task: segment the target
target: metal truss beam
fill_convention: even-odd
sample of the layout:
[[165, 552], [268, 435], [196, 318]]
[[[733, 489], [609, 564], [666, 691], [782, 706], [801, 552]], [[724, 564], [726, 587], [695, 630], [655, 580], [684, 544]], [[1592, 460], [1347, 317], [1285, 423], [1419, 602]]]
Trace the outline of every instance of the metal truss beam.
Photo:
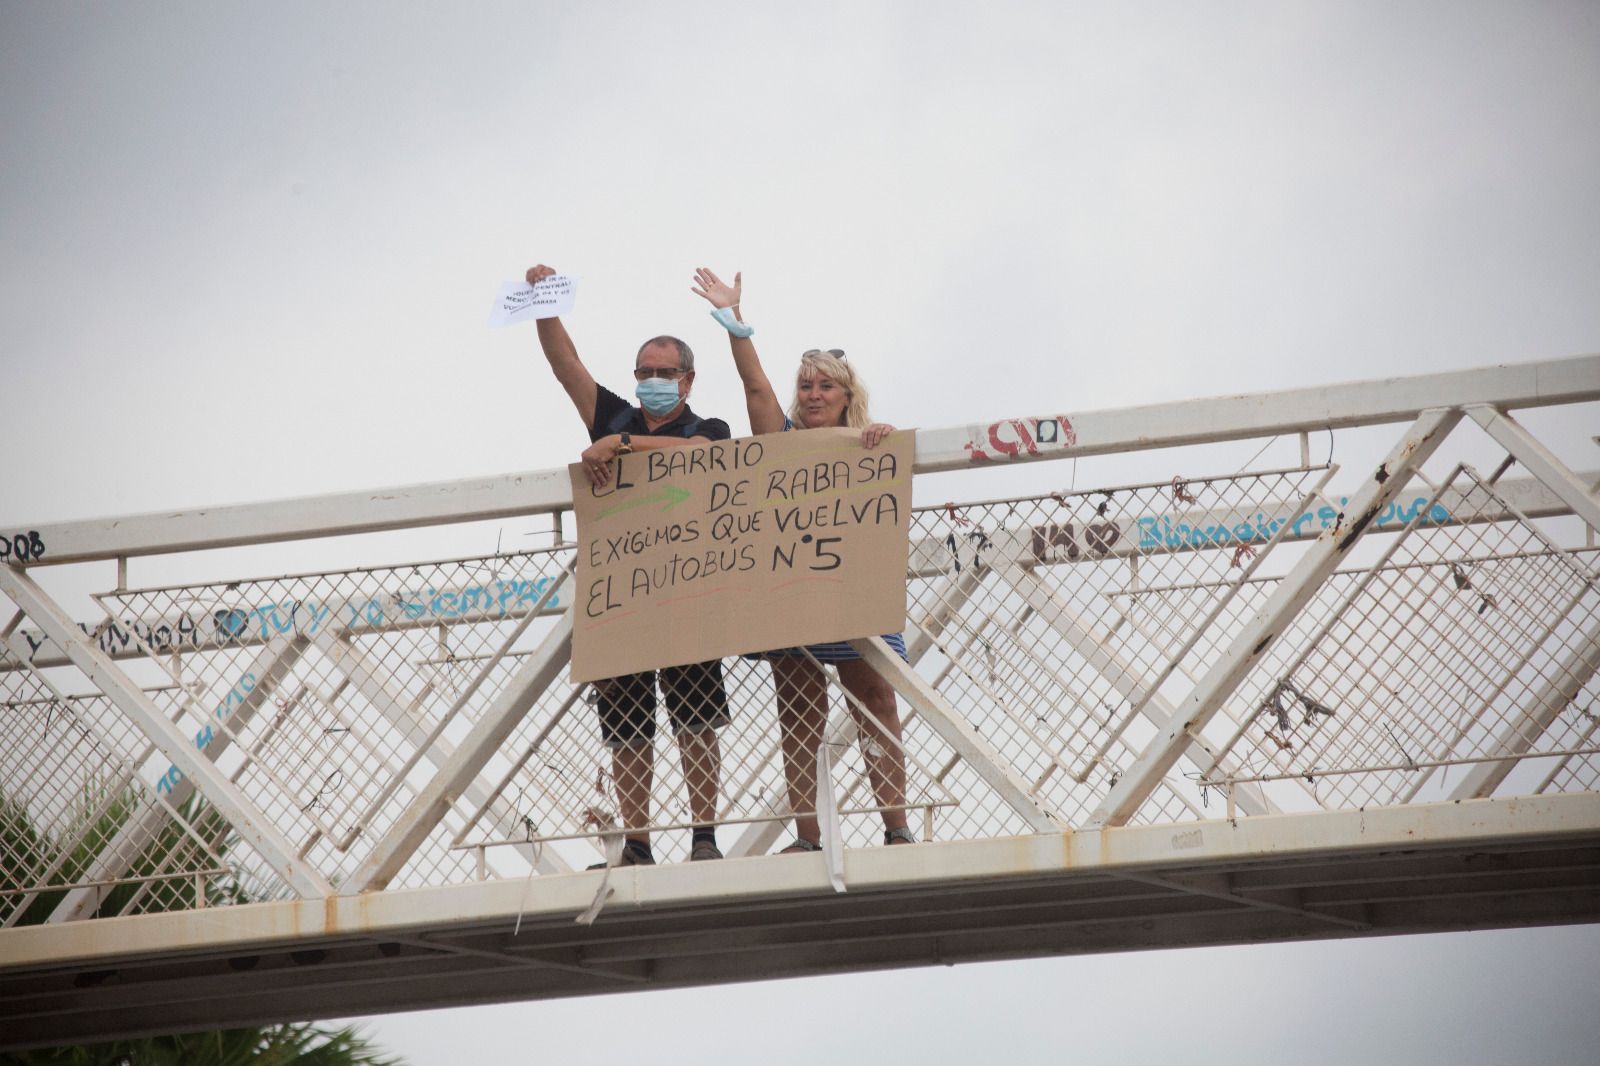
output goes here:
[[1138, 883], [1171, 888], [1189, 894], [1281, 912], [1355, 930], [1368, 930], [1371, 923], [1361, 919], [1342, 916], [1239, 892], [1234, 886], [1230, 875], [1225, 873], [1164, 877], [1145, 874], [1129, 873], [1122, 876]]
[[556, 970], [587, 977], [597, 977], [623, 982], [636, 987], [648, 985], [648, 977], [641, 974], [632, 974], [604, 968], [564, 962], [523, 952], [517, 953], [506, 950], [504, 946], [488, 947], [458, 943], [431, 938], [417, 938], [395, 937], [391, 941], [428, 951], [493, 960], [519, 967]]
[[[1505, 409], [1600, 400], [1600, 354], [1575, 358], [1258, 394], [1185, 401], [1108, 411], [1067, 414], [1039, 412], [1046, 419], [1028, 418], [947, 429], [921, 430], [917, 433], [916, 473], [971, 468], [975, 442], [1001, 462], [1078, 457], [1276, 435], [1301, 431], [1414, 421], [1424, 410], [1489, 403]], [[1068, 418], [1074, 443], [1025, 446], [1018, 430], [1052, 418]], [[1000, 449], [984, 443], [999, 439]]]
[[[234, 733], [247, 727], [262, 705], [303, 654], [304, 640], [280, 635], [267, 643], [246, 669], [257, 680], [231, 712], [228, 728], [216, 730], [201, 754], [213, 763], [231, 746]], [[171, 814], [166, 805], [143, 801], [96, 857], [82, 879], [88, 881], [107, 881], [123, 877], [144, 848], [155, 838]], [[95, 887], [80, 887], [67, 892], [48, 918], [48, 922], [73, 921], [91, 917], [102, 895]], [[173, 808], [180, 808], [196, 792], [192, 781], [184, 776], [171, 785], [166, 801]]]
[[1260, 659], [1265, 651], [1355, 546], [1370, 523], [1394, 497], [1459, 422], [1460, 410], [1427, 410], [1411, 426], [1351, 501], [1338, 522], [1307, 550], [1263, 606], [1180, 705], [1170, 725], [1142, 752], [1091, 814], [1090, 826], [1124, 826]]
[[879, 636], [850, 640], [850, 645], [913, 707], [923, 719], [1036, 833], [1056, 833], [1062, 827], [1040, 807], [1028, 786], [982, 736], [923, 678], [886, 645]]
[[[1014, 563], [995, 568], [998, 576], [1020, 596], [1052, 630], [1081, 656], [1123, 697], [1140, 708], [1140, 714], [1160, 731], [1169, 728], [1178, 710], [1158, 691], [1151, 691], [1139, 675], [1138, 667], [1117, 653], [1112, 642], [1100, 640], [1038, 575]], [[1198, 764], [1213, 765], [1229, 776], [1241, 773], [1236, 764], [1202, 736], [1191, 736], [1185, 754]], [[1276, 813], [1276, 808], [1257, 784], [1242, 784], [1235, 787], [1232, 799], [1243, 813], [1250, 815]]]
[[938, 646], [938, 641], [950, 624], [966, 607], [981, 586], [984, 576], [990, 571], [986, 561], [980, 558], [979, 565], [970, 566], [953, 575], [946, 576], [932, 592], [936, 606], [926, 617], [914, 624], [912, 636], [907, 642], [908, 660], [913, 667], [931, 650]]
[[[424, 789], [417, 794], [340, 890], [347, 895], [380, 890], [392, 880], [508, 737], [527, 712], [570, 661], [573, 626], [571, 611], [561, 616], [533, 654], [528, 657]], [[559, 587], [570, 586], [570, 580], [564, 580]]]
[[385, 488], [381, 490], [321, 495], [239, 505], [199, 507], [37, 527], [46, 552], [37, 564], [53, 565], [226, 547], [516, 517], [568, 509], [571, 505], [570, 481], [564, 468]]
[[[19, 921], [43, 892], [47, 892], [52, 879], [57, 878], [116, 805], [117, 797], [138, 780], [136, 766], [153, 748], [147, 747], [142, 754], [130, 762], [95, 722], [85, 720], [80, 710], [89, 700], [66, 696], [52, 679], [39, 672], [31, 678], [50, 694], [52, 705], [61, 707], [64, 714], [119, 772], [99, 790], [100, 795], [77, 821], [78, 825], [53, 841], [54, 856], [44, 867], [31, 870], [27, 879], [32, 883], [20, 896], [8, 894], [0, 911], [0, 927], [10, 928]], [[210, 848], [191, 826], [180, 823], [181, 830], [188, 839], [210, 853]], [[97, 694], [94, 700], [108, 702], [102, 694]], [[145, 791], [141, 788], [134, 790], [143, 797]]]
[[1600, 499], [1556, 456], [1508, 414], [1497, 408], [1504, 405], [1475, 404], [1468, 407], [1467, 412], [1485, 431], [1561, 499], [1592, 529], [1600, 532]]
[[310, 902], [284, 901], [233, 909], [224, 923], [211, 911], [152, 914], [120, 921], [10, 930], [0, 968], [0, 1048], [122, 1037], [143, 1032], [564, 996], [933, 964], [1160, 947], [1589, 921], [1600, 915], [1600, 794], [1588, 793], [1302, 814], [1074, 832], [850, 851], [845, 857], [851, 892], [833, 893], [821, 856], [611, 870], [615, 895], [598, 922], [582, 928], [571, 920], [593, 897], [600, 873], [547, 878], [531, 897], [517, 879]]
[[100, 651], [33, 580], [14, 567], [0, 565], [0, 589], [67, 652], [74, 666], [99, 688], [194, 785], [205, 799], [292, 889], [304, 897], [317, 898], [332, 894], [333, 888], [323, 876], [297, 857], [290, 842], [232, 781], [228, 779], [126, 675]]
[[[429, 724], [406, 710], [404, 697], [388, 685], [382, 675], [346, 635], [325, 631], [313, 639], [336, 669], [351, 681], [363, 698], [404, 735]], [[480, 809], [485, 807], [498, 823], [515, 823], [517, 814], [499, 797], [491, 795], [475, 780], [468, 783], [461, 794]], [[444, 767], [457, 750], [439, 728], [429, 741], [425, 738], [419, 754], [438, 771]], [[549, 849], [537, 849], [529, 845], [518, 845], [517, 850], [544, 874], [566, 872], [570, 867]]]
[[[915, 473], [971, 468], [975, 462], [973, 442], [1000, 439], [1004, 447], [995, 452], [1015, 461], [1047, 460], [1334, 428], [1403, 422], [1427, 409], [1491, 403], [1503, 409], [1600, 400], [1600, 354], [1576, 358], [1141, 407], [917, 431]], [[243, 505], [199, 508], [48, 525], [34, 529], [47, 550], [33, 565], [49, 565], [521, 516], [571, 508], [569, 476], [565, 468]], [[1049, 447], [1024, 447], [1016, 427], [1066, 418], [1073, 443], [1063, 431]]]

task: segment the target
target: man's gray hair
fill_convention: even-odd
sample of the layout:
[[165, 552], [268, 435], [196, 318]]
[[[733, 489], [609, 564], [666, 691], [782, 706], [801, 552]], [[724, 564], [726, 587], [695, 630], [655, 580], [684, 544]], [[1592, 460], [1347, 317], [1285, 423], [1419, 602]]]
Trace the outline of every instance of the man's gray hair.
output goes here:
[[669, 335], [662, 335], [650, 339], [642, 344], [636, 356], [636, 365], [639, 356], [646, 348], [657, 345], [670, 346], [678, 352], [680, 370], [687, 372], [694, 371], [694, 354], [690, 348], [684, 341]]

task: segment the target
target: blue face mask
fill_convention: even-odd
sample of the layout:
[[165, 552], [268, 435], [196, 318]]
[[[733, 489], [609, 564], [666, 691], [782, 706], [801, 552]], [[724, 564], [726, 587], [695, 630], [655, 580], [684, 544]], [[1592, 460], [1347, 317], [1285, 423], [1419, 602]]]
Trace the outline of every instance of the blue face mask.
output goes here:
[[657, 378], [649, 378], [637, 383], [635, 393], [641, 405], [646, 412], [657, 417], [664, 416], [681, 403], [678, 388], [678, 383]]
[[745, 338], [753, 336], [754, 329], [746, 323], [739, 321], [735, 316], [733, 309], [729, 308], [716, 308], [711, 311], [711, 316], [731, 334], [736, 337]]

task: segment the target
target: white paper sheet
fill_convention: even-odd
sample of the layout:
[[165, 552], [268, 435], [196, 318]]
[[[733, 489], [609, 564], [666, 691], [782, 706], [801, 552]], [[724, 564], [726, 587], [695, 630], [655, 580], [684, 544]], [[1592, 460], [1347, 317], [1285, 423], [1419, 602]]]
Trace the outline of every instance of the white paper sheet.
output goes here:
[[555, 274], [530, 287], [525, 281], [502, 282], [489, 321], [490, 327], [502, 327], [524, 321], [561, 316], [571, 311], [575, 301], [576, 277]]

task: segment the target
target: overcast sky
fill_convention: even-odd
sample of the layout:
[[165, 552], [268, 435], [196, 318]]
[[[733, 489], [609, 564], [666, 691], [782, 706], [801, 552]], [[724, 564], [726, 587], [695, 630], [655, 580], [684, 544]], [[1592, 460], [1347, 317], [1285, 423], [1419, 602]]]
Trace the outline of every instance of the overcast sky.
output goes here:
[[[570, 329], [597, 378], [621, 390], [637, 343], [661, 331], [680, 334], [701, 353], [695, 407], [748, 428], [723, 335], [688, 288], [693, 266], [745, 271], [745, 310], [771, 366], [810, 346], [843, 346], [874, 388], [876, 416], [902, 425], [939, 426], [1600, 352], [1600, 3], [1580, 2], [791, 4], [9, 3], [0, 19], [0, 526], [547, 468], [573, 460], [586, 438], [526, 328], [484, 328], [495, 285], [540, 260], [582, 279]], [[1007, 964], [394, 1018], [377, 1031], [418, 1064], [579, 1053], [588, 1061], [692, 1062], [732, 1055], [787, 1063], [875, 1048], [884, 1057], [963, 1063], [981, 1055], [1215, 1062], [1272, 1048], [1302, 1062], [1589, 1061], [1600, 1037], [1594, 1006], [1600, 942], [1593, 928]], [[282, 547], [277, 571], [300, 565], [297, 547]], [[616, 1010], [639, 1026], [618, 1043]]]

